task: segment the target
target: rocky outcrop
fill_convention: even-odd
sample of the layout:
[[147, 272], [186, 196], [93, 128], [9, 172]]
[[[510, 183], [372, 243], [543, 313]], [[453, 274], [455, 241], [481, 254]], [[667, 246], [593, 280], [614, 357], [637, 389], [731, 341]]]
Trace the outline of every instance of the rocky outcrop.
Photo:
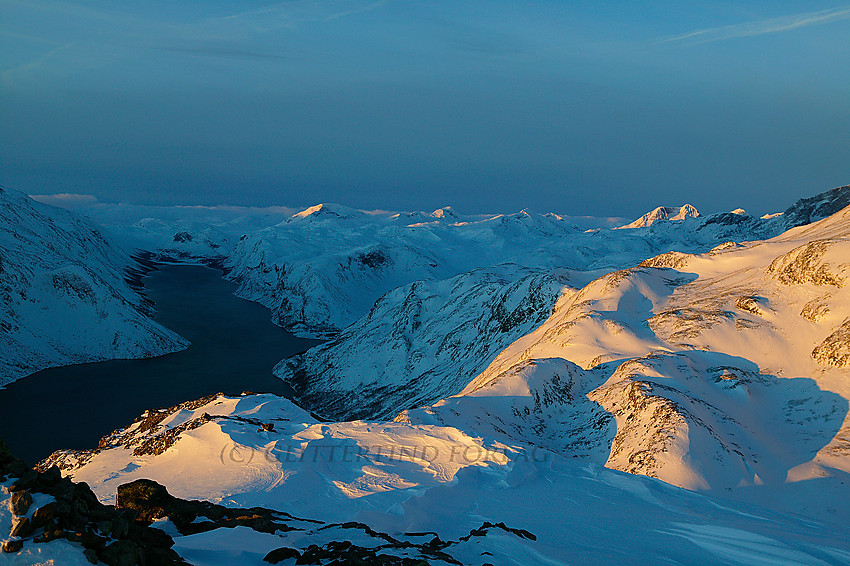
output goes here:
[[[62, 450], [56, 451], [37, 465], [37, 469], [44, 471], [55, 465], [61, 470], [71, 470], [82, 466], [98, 453], [113, 448], [120, 447], [133, 450], [134, 456], [159, 455], [168, 450], [179, 438], [181, 434], [195, 429], [208, 422], [218, 419], [248, 420], [241, 417], [201, 414], [195, 418], [185, 418], [176, 422], [170, 421], [181, 412], [189, 413], [220, 397], [224, 393], [217, 393], [166, 408], [147, 410], [130, 425], [116, 430], [100, 439], [96, 448], [85, 450]], [[258, 429], [275, 430], [272, 422], [251, 421]], [[166, 419], [170, 420], [167, 426], [163, 424]]]
[[837, 328], [812, 351], [812, 356], [815, 361], [822, 365], [843, 368], [850, 367], [850, 319], [847, 319]]
[[[3, 544], [3, 552], [17, 553], [28, 545], [39, 545], [61, 538], [80, 546], [81, 551], [92, 564], [102, 563], [112, 566], [187, 565], [173, 549], [173, 539], [161, 530], [141, 524], [137, 519], [137, 512], [132, 509], [119, 509], [101, 504], [86, 483], [73, 483], [69, 478], [63, 478], [57, 466], [41, 472], [28, 468], [23, 462], [12, 457], [0, 440], [0, 479], [13, 482], [9, 488], [11, 512], [15, 515], [10, 539]], [[40, 506], [27, 516], [33, 503], [33, 494], [50, 497], [51, 501]]]
[[850, 185], [829, 190], [811, 197], [800, 199], [786, 210], [780, 218], [787, 229], [808, 224], [827, 217], [850, 205]]
[[[283, 546], [268, 553], [263, 560], [274, 565], [294, 557], [297, 564], [374, 564], [392, 566], [416, 566], [428, 564], [430, 560], [451, 564], [463, 564], [450, 555], [451, 547], [475, 537], [486, 537], [491, 530], [499, 530], [523, 539], [535, 541], [537, 537], [528, 531], [509, 527], [503, 523], [486, 523], [456, 541], [443, 541], [436, 534], [426, 533], [428, 540], [424, 542], [415, 541], [423, 535], [419, 533], [405, 533], [405, 537], [395, 537], [359, 522], [329, 523], [294, 517], [286, 513], [258, 507], [247, 509], [228, 508], [205, 501], [184, 500], [171, 496], [165, 487], [153, 481], [141, 479], [118, 487], [117, 508], [134, 511], [137, 524], [148, 525], [157, 520], [168, 519], [182, 536], [191, 535], [221, 528], [246, 527], [264, 533], [313, 530], [327, 532], [331, 540], [321, 545], [311, 544], [301, 548]], [[376, 542], [371, 546], [359, 545], [347, 540], [353, 535], [355, 530]]]
[[117, 487], [116, 509], [133, 510], [136, 522], [147, 526], [156, 520], [168, 518], [182, 535], [188, 535], [204, 532], [218, 528], [247, 527], [259, 532], [270, 533], [291, 531], [295, 529], [284, 521], [294, 519], [288, 514], [258, 507], [247, 509], [228, 508], [205, 501], [197, 501], [180, 499], [170, 495], [165, 487], [151, 480], [141, 479]]
[[830, 307], [828, 303], [829, 295], [826, 295], [807, 302], [803, 307], [800, 313], [801, 316], [815, 323], [819, 321], [830, 312]]
[[645, 260], [639, 263], [639, 267], [670, 268], [679, 270], [684, 268], [693, 255], [675, 251], [671, 251]]
[[752, 295], [746, 295], [737, 298], [735, 301], [736, 308], [748, 312], [757, 316], [761, 316], [763, 313], [763, 308], [766, 301], [764, 298]]
[[830, 240], [815, 240], [802, 245], [776, 258], [769, 266], [767, 272], [782, 283], [788, 285], [808, 283], [819, 285], [843, 286], [844, 280], [825, 259], [825, 254], [837, 243]]
[[710, 301], [695, 304], [690, 307], [668, 309], [661, 312], [649, 319], [648, 323], [651, 329], [671, 343], [687, 343], [696, 338], [703, 332], [715, 326], [735, 320], [735, 313], [726, 309], [724, 305]]
[[[452, 547], [475, 537], [485, 537], [493, 530], [500, 530], [523, 539], [535, 541], [537, 537], [528, 531], [509, 527], [503, 523], [484, 522], [481, 527], [471, 530], [468, 535], [460, 537], [457, 541], [444, 541], [434, 533], [405, 533], [410, 536], [424, 536], [431, 539], [424, 543], [416, 543], [396, 539], [383, 533], [378, 533], [359, 523], [346, 523], [339, 526], [343, 528], [363, 528], [367, 534], [384, 539], [387, 543], [373, 547], [364, 547], [356, 545], [349, 541], [331, 542], [321, 546], [313, 544], [300, 552], [296, 549], [285, 547], [273, 550], [264, 557], [265, 562], [276, 564], [291, 558], [296, 559], [296, 564], [334, 564], [402, 566], [425, 566], [429, 565], [428, 559], [450, 564], [463, 564], [447, 553]], [[383, 549], [396, 553], [400, 551], [417, 551], [425, 558], [417, 558], [380, 553]]]

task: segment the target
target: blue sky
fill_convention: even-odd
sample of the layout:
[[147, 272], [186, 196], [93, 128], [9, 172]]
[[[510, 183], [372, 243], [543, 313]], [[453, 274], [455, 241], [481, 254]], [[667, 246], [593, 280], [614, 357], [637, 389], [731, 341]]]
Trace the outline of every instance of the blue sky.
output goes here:
[[449, 204], [469, 213], [528, 208], [572, 214], [635, 216], [654, 206], [690, 203], [707, 212], [742, 207], [757, 214], [780, 210], [798, 198], [850, 182], [850, 4], [823, 2], [481, 2], [357, 1], [203, 1], [163, 2], [0, 0], [0, 133], [5, 141], [0, 157], [0, 183], [32, 193], [87, 193], [104, 200], [164, 204], [306, 205], [329, 200], [363, 208], [430, 209]]

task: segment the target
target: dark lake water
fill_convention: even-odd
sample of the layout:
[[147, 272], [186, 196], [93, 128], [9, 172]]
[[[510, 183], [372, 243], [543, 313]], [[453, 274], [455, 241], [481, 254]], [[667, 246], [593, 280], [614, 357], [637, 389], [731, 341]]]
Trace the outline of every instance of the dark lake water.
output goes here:
[[316, 345], [320, 341], [298, 338], [271, 323], [269, 310], [258, 304], [232, 296], [237, 285], [222, 278], [220, 271], [198, 265], [163, 265], [144, 279], [146, 294], [156, 305], [156, 320], [192, 342], [187, 350], [154, 358], [135, 360], [116, 360], [46, 369], [16, 381], [0, 391], [0, 434], [14, 454], [33, 465], [57, 449], [94, 448], [101, 437], [118, 428], [129, 424], [146, 409], [165, 407], [218, 392], [238, 394], [243, 391], [270, 392], [290, 396], [292, 389], [270, 372], [278, 361]]

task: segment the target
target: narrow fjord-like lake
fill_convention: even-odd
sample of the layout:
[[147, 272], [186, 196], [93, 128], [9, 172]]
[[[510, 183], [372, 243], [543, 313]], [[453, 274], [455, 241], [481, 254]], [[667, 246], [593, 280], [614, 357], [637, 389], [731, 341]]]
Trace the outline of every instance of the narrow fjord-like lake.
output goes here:
[[269, 310], [259, 304], [234, 297], [236, 285], [222, 278], [220, 271], [199, 265], [161, 265], [144, 280], [146, 296], [155, 303], [157, 321], [191, 341], [191, 346], [183, 351], [154, 358], [131, 360], [115, 360], [46, 369], [19, 380], [0, 390], [0, 434], [14, 454], [33, 465], [57, 449], [94, 448], [101, 437], [120, 427], [128, 425], [146, 409], [161, 408], [221, 391], [228, 394], [238, 394], [243, 391], [270, 392], [290, 396], [292, 389], [272, 374], [272, 368], [278, 361], [316, 345], [319, 341], [299, 338], [271, 323]]

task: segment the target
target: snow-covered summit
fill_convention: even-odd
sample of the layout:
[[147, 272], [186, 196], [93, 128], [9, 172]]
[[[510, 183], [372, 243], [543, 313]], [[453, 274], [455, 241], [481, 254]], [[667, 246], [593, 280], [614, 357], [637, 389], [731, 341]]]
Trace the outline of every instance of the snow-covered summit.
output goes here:
[[350, 219], [363, 213], [355, 209], [334, 203], [322, 203], [307, 208], [291, 216], [291, 220], [307, 219], [316, 220], [339, 219]]
[[446, 206], [435, 210], [431, 212], [429, 216], [433, 218], [444, 219], [458, 219], [458, 216], [451, 206]]
[[644, 228], [660, 221], [680, 221], [689, 218], [696, 218], [701, 216], [696, 208], [689, 204], [686, 204], [680, 207], [658, 207], [630, 223], [619, 227], [621, 229]]

